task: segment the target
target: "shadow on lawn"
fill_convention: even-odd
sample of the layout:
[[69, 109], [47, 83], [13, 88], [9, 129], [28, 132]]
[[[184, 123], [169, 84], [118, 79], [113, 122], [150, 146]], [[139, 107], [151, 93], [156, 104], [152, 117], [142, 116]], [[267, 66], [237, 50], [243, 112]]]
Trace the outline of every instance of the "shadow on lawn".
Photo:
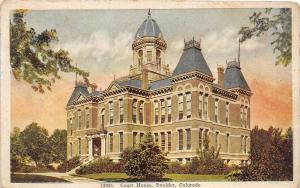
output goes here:
[[69, 182], [69, 181], [59, 178], [47, 176], [40, 175], [26, 174], [11, 174], [11, 182], [14, 183], [32, 183], [49, 182]]
[[168, 178], [153, 179], [149, 179], [133, 178], [98, 178], [95, 180], [110, 182], [148, 182], [163, 181], [169, 181], [172, 179]]

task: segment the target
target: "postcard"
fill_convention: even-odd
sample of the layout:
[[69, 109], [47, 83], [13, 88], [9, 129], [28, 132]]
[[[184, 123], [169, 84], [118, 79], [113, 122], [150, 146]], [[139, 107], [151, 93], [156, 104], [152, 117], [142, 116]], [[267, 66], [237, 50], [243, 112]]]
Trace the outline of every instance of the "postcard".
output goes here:
[[51, 1], [18, 0], [1, 2], [1, 187], [136, 187], [157, 188], [170, 187], [174, 188], [223, 187], [299, 187], [299, 125], [300, 121], [299, 56], [299, 8], [296, 2], [252, 2], [140, 1]]

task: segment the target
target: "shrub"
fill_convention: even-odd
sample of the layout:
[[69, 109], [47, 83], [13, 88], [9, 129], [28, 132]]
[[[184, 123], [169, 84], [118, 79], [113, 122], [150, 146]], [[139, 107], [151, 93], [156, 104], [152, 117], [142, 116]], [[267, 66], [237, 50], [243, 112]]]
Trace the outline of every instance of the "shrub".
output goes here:
[[58, 166], [57, 169], [60, 172], [67, 172], [71, 170], [80, 165], [81, 165], [81, 162], [79, 156], [76, 156], [72, 158], [66, 161], [65, 161]]
[[158, 146], [154, 143], [153, 138], [149, 131], [145, 136], [143, 141], [141, 142], [137, 148], [126, 149], [121, 155], [121, 157], [124, 162], [124, 169], [127, 175], [145, 179], [149, 180], [152, 179], [157, 179], [163, 177], [168, 168], [168, 160], [165, 156], [165, 153], [162, 152]]
[[189, 170], [189, 166], [188, 164], [184, 164], [186, 165], [179, 163], [181, 162], [170, 162], [168, 165], [168, 169], [167, 173], [182, 174], [188, 174]]
[[123, 172], [123, 164], [121, 163], [115, 163], [108, 158], [104, 158], [100, 157], [101, 158], [96, 159], [92, 162], [86, 165], [82, 166], [78, 169], [76, 169], [75, 173], [80, 175], [85, 174], [101, 173], [108, 172]]

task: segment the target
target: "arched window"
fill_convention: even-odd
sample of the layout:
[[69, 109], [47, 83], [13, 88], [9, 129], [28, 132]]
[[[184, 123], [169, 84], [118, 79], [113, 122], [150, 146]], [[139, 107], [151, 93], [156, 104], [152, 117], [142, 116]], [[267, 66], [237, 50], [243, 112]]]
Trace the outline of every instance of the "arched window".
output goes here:
[[201, 91], [199, 94], [199, 103], [198, 110], [199, 118], [202, 119], [203, 109], [203, 94]]
[[161, 68], [161, 51], [160, 50], [156, 50], [156, 59], [159, 71]]
[[188, 119], [191, 118], [191, 92], [187, 92], [186, 95], [186, 116]]
[[204, 113], [203, 116], [204, 114], [204, 119], [207, 120], [208, 118], [208, 96], [206, 93], [204, 96], [204, 102], [203, 109]]
[[178, 110], [179, 120], [183, 119], [183, 94], [179, 94], [178, 97]]
[[132, 105], [132, 119], [133, 123], [136, 123], [137, 117], [137, 101], [138, 100], [134, 99]]
[[81, 114], [81, 110], [78, 110], [77, 114], [78, 112], [78, 128], [80, 131], [81, 127], [81, 121], [82, 123]]
[[109, 114], [110, 120], [110, 124], [113, 124], [114, 113], [113, 112], [113, 103], [111, 100], [109, 103]]
[[143, 124], [144, 116], [144, 102], [142, 101], [140, 101], [139, 106], [139, 120], [140, 124]]
[[85, 112], [86, 116], [86, 128], [89, 128], [90, 121], [90, 117], [89, 108], [86, 108]]
[[119, 101], [119, 114], [120, 116], [119, 117], [120, 123], [123, 123], [124, 119], [124, 101], [125, 100], [121, 99]]
[[158, 124], [159, 108], [158, 110], [158, 101], [154, 101], [154, 114], [155, 124]]
[[104, 121], [105, 116], [104, 112], [105, 114], [105, 109], [103, 108], [100, 113], [100, 128], [104, 129]]
[[143, 60], [143, 52], [144, 51], [140, 50], [138, 52], [138, 68], [140, 71], [141, 67]]
[[165, 107], [165, 101], [163, 98], [161, 101], [161, 123], [165, 123], [165, 119], [166, 107], [165, 109], [166, 105]]

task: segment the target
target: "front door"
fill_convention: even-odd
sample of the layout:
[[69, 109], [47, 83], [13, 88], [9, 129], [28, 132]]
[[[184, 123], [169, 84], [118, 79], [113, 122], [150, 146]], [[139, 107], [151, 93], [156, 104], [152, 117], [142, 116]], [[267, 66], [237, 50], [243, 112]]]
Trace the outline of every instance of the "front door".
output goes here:
[[96, 157], [101, 155], [101, 141], [100, 137], [96, 137], [98, 138], [93, 138], [93, 156]]

